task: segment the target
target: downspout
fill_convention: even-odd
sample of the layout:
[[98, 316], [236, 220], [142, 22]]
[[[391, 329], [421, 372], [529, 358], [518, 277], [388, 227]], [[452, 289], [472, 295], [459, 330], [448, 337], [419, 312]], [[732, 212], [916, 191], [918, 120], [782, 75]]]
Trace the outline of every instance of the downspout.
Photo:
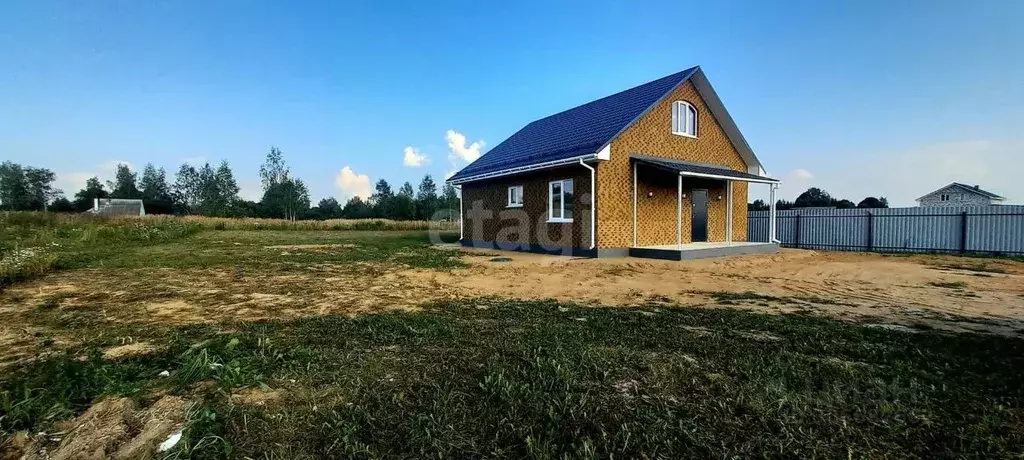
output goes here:
[[463, 189], [462, 185], [458, 185], [459, 196], [460, 208], [460, 217], [459, 221], [460, 225], [460, 236], [459, 241], [462, 242], [464, 238], [464, 234], [463, 211], [463, 199], [462, 192], [463, 194]]
[[770, 184], [770, 199], [769, 222], [769, 243], [781, 244], [781, 241], [776, 237], [777, 227], [776, 191], [778, 187], [778, 184]]
[[595, 237], [595, 220], [596, 210], [595, 206], [596, 198], [595, 177], [596, 169], [586, 164], [582, 158], [578, 161], [582, 166], [590, 170], [590, 180], [591, 178], [590, 195], [590, 245], [589, 249], [593, 250], [596, 246]]

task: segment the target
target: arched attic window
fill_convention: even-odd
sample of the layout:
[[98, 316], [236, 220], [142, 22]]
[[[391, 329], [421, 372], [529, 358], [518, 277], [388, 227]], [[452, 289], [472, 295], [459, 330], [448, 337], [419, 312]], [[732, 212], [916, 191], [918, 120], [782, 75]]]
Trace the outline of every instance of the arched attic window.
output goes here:
[[692, 137], [696, 137], [697, 133], [697, 111], [692, 105], [684, 101], [675, 101], [672, 105], [672, 133], [678, 135]]

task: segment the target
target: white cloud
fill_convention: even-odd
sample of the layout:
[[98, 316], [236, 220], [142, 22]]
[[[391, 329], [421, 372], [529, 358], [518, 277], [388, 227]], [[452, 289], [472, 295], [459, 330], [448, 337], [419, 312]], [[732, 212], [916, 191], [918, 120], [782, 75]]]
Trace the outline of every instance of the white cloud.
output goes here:
[[118, 160], [111, 160], [98, 165], [101, 170], [106, 171], [112, 173], [116, 172], [117, 167], [122, 164], [127, 165], [130, 169], [134, 169], [131, 163], [126, 161]]
[[371, 194], [370, 180], [367, 174], [357, 174], [348, 166], [344, 166], [338, 173], [335, 178], [335, 184], [341, 193], [342, 198], [357, 196], [364, 200], [369, 198]]
[[813, 174], [805, 169], [799, 168], [789, 174], [792, 178], [800, 180], [809, 180], [813, 178]]
[[456, 171], [452, 170], [454, 171], [449, 171], [445, 173], [444, 180], [446, 181], [450, 178], [456, 174]]
[[478, 140], [466, 146], [466, 136], [454, 130], [448, 130], [445, 137], [449, 148], [449, 159], [453, 166], [456, 165], [458, 160], [462, 160], [466, 163], [470, 163], [479, 158], [481, 149], [486, 143], [482, 140]]
[[65, 173], [57, 172], [57, 176], [54, 183], [55, 188], [62, 190], [68, 199], [72, 199], [75, 193], [84, 188], [87, 179], [94, 177], [97, 174], [86, 172], [69, 172]]
[[113, 180], [118, 165], [123, 164], [134, 170], [130, 162], [119, 160], [110, 160], [96, 165], [89, 171], [56, 172], [57, 177], [54, 183], [55, 188], [62, 190], [66, 196], [70, 199], [79, 191], [84, 188], [87, 180], [93, 177], [98, 177], [105, 186], [107, 180]]
[[422, 166], [429, 163], [429, 159], [426, 154], [422, 154], [419, 150], [413, 147], [408, 146], [403, 149], [403, 164], [404, 166], [413, 168]]

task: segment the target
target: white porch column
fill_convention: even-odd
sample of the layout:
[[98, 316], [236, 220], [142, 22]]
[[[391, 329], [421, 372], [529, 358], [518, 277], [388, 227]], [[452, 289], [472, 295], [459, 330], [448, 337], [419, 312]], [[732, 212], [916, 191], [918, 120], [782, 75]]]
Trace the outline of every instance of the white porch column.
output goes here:
[[677, 248], [681, 251], [682, 239], [682, 180], [683, 176], [678, 174], [677, 189]]
[[776, 184], [769, 184], [770, 188], [770, 199], [769, 222], [769, 243], [777, 241], [776, 236], [776, 199], [775, 195], [776, 189]]
[[733, 181], [726, 181], [727, 185], [726, 190], [726, 232], [726, 242], [733, 242]]
[[637, 248], [637, 206], [638, 204], [637, 199], [638, 189], [637, 174], [638, 164], [634, 161], [632, 165], [633, 169], [633, 242], [632, 246]]

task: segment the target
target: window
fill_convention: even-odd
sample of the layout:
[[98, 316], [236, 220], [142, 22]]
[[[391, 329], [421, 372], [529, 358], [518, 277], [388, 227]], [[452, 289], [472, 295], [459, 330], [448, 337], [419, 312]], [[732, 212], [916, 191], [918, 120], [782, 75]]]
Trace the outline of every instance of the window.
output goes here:
[[523, 186], [512, 186], [508, 188], [508, 202], [507, 207], [523, 207]]
[[693, 137], [697, 137], [697, 113], [695, 108], [690, 104], [684, 101], [675, 101], [672, 106], [672, 130], [673, 134]]
[[572, 222], [573, 190], [573, 183], [571, 179], [554, 181], [549, 183], [549, 222]]
[[942, 202], [949, 201], [950, 199], [950, 195], [948, 194], [940, 194], [940, 201], [944, 201]]

